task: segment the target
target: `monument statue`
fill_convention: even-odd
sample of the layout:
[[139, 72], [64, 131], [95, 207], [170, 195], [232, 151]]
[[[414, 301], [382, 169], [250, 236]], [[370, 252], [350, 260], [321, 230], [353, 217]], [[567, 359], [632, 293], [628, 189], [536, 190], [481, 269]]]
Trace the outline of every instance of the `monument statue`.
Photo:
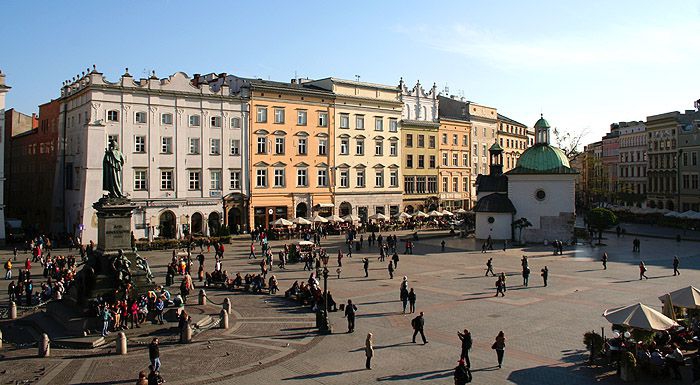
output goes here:
[[108, 149], [105, 149], [105, 154], [103, 160], [103, 190], [108, 192], [108, 198], [125, 198], [122, 191], [121, 172], [125, 161], [123, 155], [119, 149], [117, 144], [114, 140], [110, 140]]
[[128, 284], [133, 284], [130, 268], [131, 266], [131, 261], [124, 255], [123, 250], [119, 249], [117, 255], [112, 259], [111, 266], [112, 267], [116, 286], [122, 288], [126, 288]]

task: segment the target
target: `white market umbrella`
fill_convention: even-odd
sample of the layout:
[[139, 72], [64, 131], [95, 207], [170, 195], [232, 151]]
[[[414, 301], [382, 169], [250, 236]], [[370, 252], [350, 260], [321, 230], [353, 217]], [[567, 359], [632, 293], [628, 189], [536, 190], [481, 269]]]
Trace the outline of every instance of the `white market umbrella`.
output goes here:
[[430, 212], [429, 211], [428, 216], [433, 217], [442, 217], [443, 215], [442, 213], [434, 210]]
[[420, 218], [424, 218], [428, 217], [428, 214], [425, 213], [419, 210], [420, 211], [417, 211], [412, 214], [414, 218], [415, 217]]
[[688, 210], [680, 214], [679, 215], [680, 218], [692, 219], [696, 218], [695, 217], [698, 213], [692, 210]]
[[443, 210], [441, 213], [446, 216], [453, 216], [454, 214], [447, 210]]
[[656, 331], [667, 330], [678, 325], [675, 321], [664, 315], [660, 312], [646, 305], [639, 303], [628, 306], [605, 310], [603, 315], [608, 321], [612, 323], [639, 329]]
[[412, 215], [405, 212], [401, 212], [401, 213], [397, 215], [397, 218], [400, 220], [404, 220], [409, 219], [413, 216]]
[[345, 221], [340, 217], [336, 215], [332, 215], [328, 217], [327, 216], [327, 221], [334, 223], [332, 222], [336, 222], [341, 223]]
[[316, 215], [316, 216], [312, 218], [312, 222], [317, 223], [327, 223], [328, 221], [327, 219], [320, 216], [321, 215]]
[[466, 214], [468, 211], [462, 208], [459, 209], [454, 212], [457, 214]]
[[388, 217], [383, 214], [379, 213], [369, 216], [369, 219], [376, 220], [380, 220], [382, 221], [388, 219]]
[[679, 218], [681, 214], [675, 211], [671, 211], [664, 214], [665, 217], [672, 217]]
[[283, 218], [280, 218], [270, 223], [274, 226], [290, 226], [294, 223]]
[[299, 225], [308, 225], [312, 224], [312, 222], [302, 217], [298, 217], [294, 219], [293, 218], [292, 222]]
[[700, 290], [693, 286], [689, 286], [684, 288], [676, 290], [668, 294], [658, 297], [665, 304], [669, 295], [670, 295], [671, 304], [677, 307], [693, 309], [700, 309]]
[[313, 246], [314, 244], [313, 242], [309, 241], [300, 241], [298, 244], [301, 246]]
[[344, 221], [349, 222], [359, 222], [360, 220], [360, 218], [359, 217], [355, 215], [350, 214], [343, 217], [342, 218]]

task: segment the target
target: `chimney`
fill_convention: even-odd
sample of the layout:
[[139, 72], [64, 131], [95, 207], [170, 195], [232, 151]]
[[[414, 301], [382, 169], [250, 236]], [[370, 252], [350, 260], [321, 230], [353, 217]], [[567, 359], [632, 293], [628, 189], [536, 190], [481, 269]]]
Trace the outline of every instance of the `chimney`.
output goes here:
[[454, 100], [455, 98], [456, 100], [456, 95], [451, 94], [449, 97]]
[[297, 84], [297, 80], [298, 79], [294, 78], [292, 79], [291, 79], [290, 83], [293, 84]]

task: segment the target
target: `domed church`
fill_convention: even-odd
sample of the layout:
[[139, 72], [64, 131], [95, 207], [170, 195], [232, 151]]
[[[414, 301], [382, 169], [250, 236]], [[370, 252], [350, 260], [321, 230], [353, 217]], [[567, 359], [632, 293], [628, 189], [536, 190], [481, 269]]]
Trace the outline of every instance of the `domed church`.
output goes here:
[[[478, 175], [476, 182], [477, 188], [477, 203], [474, 209], [476, 216], [476, 226], [475, 235], [477, 239], [510, 240], [539, 243], [548, 240], [558, 240], [569, 241], [573, 236], [575, 217], [575, 180], [577, 171], [571, 168], [568, 159], [562, 150], [550, 144], [550, 125], [542, 116], [534, 125], [536, 137], [534, 145], [526, 150], [517, 160], [516, 167], [504, 174], [503, 169], [503, 149], [495, 142], [489, 150], [490, 156], [490, 175]], [[527, 222], [530, 226], [521, 226]]]

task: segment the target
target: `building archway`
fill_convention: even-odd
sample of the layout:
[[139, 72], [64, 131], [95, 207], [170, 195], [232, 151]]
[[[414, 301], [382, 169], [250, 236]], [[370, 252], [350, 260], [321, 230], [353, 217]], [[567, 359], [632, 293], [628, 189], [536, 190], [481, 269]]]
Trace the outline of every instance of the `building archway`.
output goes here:
[[673, 202], [674, 201], [668, 200], [666, 204], [666, 208], [669, 210], [673, 211], [675, 208], [675, 206]]
[[308, 217], [308, 206], [306, 203], [302, 202], [297, 204], [295, 212], [296, 217], [299, 217], [304, 218]]
[[218, 235], [220, 228], [220, 216], [218, 212], [213, 212], [209, 214], [208, 219], [209, 236], [214, 236]]
[[352, 213], [352, 206], [350, 203], [346, 202], [342, 202], [339, 207], [339, 215], [342, 217], [353, 214]]
[[241, 210], [238, 208], [231, 208], [228, 212], [228, 223], [229, 229], [231, 233], [236, 234], [239, 232], [239, 227], [243, 226]]
[[160, 216], [159, 221], [159, 236], [163, 238], [173, 239], [176, 235], [176, 219], [175, 215], [172, 211], [168, 210], [163, 212]]
[[664, 209], [664, 205], [662, 201], [658, 201], [657, 204], [657, 208], [660, 209]]
[[192, 215], [191, 220], [191, 233], [194, 234], [202, 234], [203, 228], [202, 229], [203, 223], [203, 217], [201, 213], [197, 212], [196, 212]]

